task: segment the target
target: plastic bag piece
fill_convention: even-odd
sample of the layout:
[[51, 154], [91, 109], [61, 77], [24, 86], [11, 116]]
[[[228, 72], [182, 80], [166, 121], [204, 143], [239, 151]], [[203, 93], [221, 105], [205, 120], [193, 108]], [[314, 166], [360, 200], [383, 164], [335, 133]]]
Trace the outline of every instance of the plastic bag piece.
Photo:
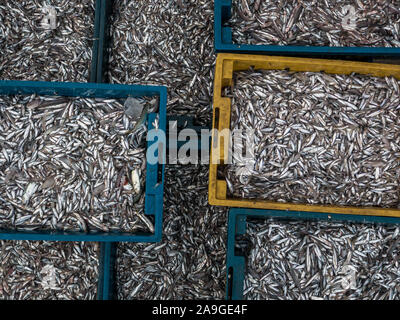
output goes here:
[[136, 132], [139, 128], [145, 124], [147, 114], [152, 112], [156, 112], [158, 108], [158, 100], [154, 99], [148, 102], [138, 99], [132, 98], [134, 97], [130, 97], [125, 100], [124, 106], [125, 110], [125, 115], [132, 120], [135, 124], [131, 132]]
[[124, 104], [125, 109], [125, 113], [127, 117], [131, 118], [132, 120], [137, 121], [141, 116], [143, 111], [144, 105], [140, 100], [130, 97], [128, 98], [127, 98]]
[[356, 19], [357, 21], [357, 15], [356, 11], [354, 7], [350, 5], [347, 5], [342, 8], [347, 12], [346, 16], [343, 17], [342, 22], [342, 28], [348, 31], [352, 31], [356, 30], [357, 26]]
[[357, 289], [356, 280], [357, 270], [354, 266], [350, 265], [344, 265], [342, 268], [341, 273], [345, 275], [342, 278], [341, 284], [343, 289], [348, 290], [350, 289], [353, 290]]
[[56, 29], [57, 25], [57, 15], [56, 10], [54, 7], [50, 6], [46, 6], [42, 8], [42, 10], [45, 16], [43, 18], [41, 22], [41, 26], [43, 29], [52, 30]]
[[30, 201], [29, 200], [36, 191], [38, 187], [38, 185], [36, 183], [32, 182], [30, 183], [29, 183], [22, 198], [22, 202], [25, 204], [26, 204]]

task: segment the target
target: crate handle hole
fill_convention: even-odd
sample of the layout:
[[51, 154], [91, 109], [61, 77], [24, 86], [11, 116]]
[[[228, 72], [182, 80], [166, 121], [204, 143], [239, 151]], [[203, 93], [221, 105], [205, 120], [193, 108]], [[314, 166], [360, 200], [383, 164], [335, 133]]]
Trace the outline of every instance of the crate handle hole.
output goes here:
[[214, 125], [213, 135], [214, 135], [213, 139], [214, 143], [213, 144], [213, 148], [217, 148], [218, 146], [218, 131], [219, 125], [220, 109], [217, 107], [215, 107]]

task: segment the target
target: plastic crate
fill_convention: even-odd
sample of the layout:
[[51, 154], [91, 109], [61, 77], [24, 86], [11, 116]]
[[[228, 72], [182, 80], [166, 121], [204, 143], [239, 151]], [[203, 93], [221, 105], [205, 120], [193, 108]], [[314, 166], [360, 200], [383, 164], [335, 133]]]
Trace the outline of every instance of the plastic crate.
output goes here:
[[[0, 239], [15, 240], [37, 240], [60, 241], [89, 241], [112, 242], [116, 241], [137, 242], [157, 242], [161, 240], [162, 230], [163, 202], [164, 178], [164, 172], [165, 164], [152, 164], [147, 161], [146, 170], [145, 203], [145, 214], [154, 216], [154, 233], [141, 233], [93, 232], [88, 233], [84, 232], [40, 231], [22, 231], [0, 230]], [[5, 95], [13, 95], [17, 94], [26, 95], [36, 94], [41, 95], [76, 96], [95, 98], [125, 98], [129, 96], [135, 97], [148, 96], [159, 96], [159, 127], [165, 134], [166, 130], [166, 116], [167, 88], [158, 86], [118, 85], [86, 83], [35, 82], [27, 81], [0, 81], [0, 94]], [[158, 114], [151, 112], [148, 116], [148, 130], [154, 129], [152, 123]], [[147, 141], [147, 148], [148, 148], [158, 141]]]
[[93, 39], [92, 56], [92, 60], [90, 70], [90, 82], [96, 82], [97, 78], [97, 73], [99, 57], [99, 44], [101, 39], [100, 38], [100, 28], [101, 12], [102, 0], [96, 0], [95, 16], [94, 25], [94, 35]]
[[116, 248], [116, 243], [107, 242], [103, 242], [100, 247], [99, 268], [99, 277], [97, 289], [97, 300], [113, 300], [114, 276], [114, 268]]
[[258, 45], [236, 44], [232, 44], [232, 31], [230, 27], [223, 26], [228, 22], [231, 17], [232, 11], [232, 0], [215, 0], [214, 7], [214, 23], [215, 49], [217, 53], [227, 52], [244, 53], [274, 54], [289, 55], [337, 55], [360, 56], [367, 56], [371, 57], [384, 56], [392, 56], [390, 57], [400, 56], [400, 48], [370, 47], [339, 47], [317, 46], [292, 46], [270, 45]]
[[[218, 54], [215, 72], [213, 107], [213, 129], [218, 129], [213, 131], [210, 161], [209, 186], [209, 201], [211, 205], [279, 210], [304, 211], [333, 213], [400, 217], [400, 209], [372, 207], [359, 207], [284, 203], [253, 199], [251, 200], [232, 198], [227, 198], [227, 185], [225, 180], [218, 179], [217, 174], [218, 167], [217, 160], [222, 164], [227, 162], [228, 156], [224, 154], [224, 145], [220, 143], [223, 137], [218, 134], [223, 130], [230, 128], [231, 98], [222, 97], [222, 88], [232, 85], [233, 72], [248, 69], [252, 66], [256, 69], [265, 69], [288, 70], [296, 72], [324, 72], [332, 74], [345, 74], [356, 73], [380, 77], [393, 76], [400, 80], [400, 65], [395, 65], [320, 59], [297, 58], [253, 55], [229, 54]], [[220, 148], [219, 159], [213, 159], [213, 150]]]
[[235, 250], [236, 237], [247, 234], [247, 218], [257, 218], [266, 219], [271, 218], [289, 220], [311, 220], [334, 221], [362, 223], [398, 224], [400, 224], [400, 218], [341, 214], [313, 213], [308, 212], [267, 210], [247, 209], [242, 209], [234, 208], [229, 210], [228, 223], [227, 254], [226, 257], [226, 300], [243, 300], [243, 291], [246, 268], [245, 259], [244, 255], [236, 255]]
[[[100, 268], [98, 288], [97, 299], [100, 300], [112, 300], [116, 299], [115, 274], [115, 258], [117, 246], [117, 243], [104, 242], [101, 244], [100, 263]], [[167, 117], [167, 122], [176, 121], [178, 131], [184, 129], [192, 129], [199, 135], [202, 129], [210, 130], [208, 128], [194, 125], [194, 121], [193, 117], [187, 116], [175, 116], [171, 115]], [[203, 150], [205, 147], [200, 140], [197, 140], [198, 151]], [[176, 145], [178, 149], [187, 142], [185, 141], [177, 141]], [[170, 149], [168, 135], [168, 126], [167, 129], [167, 150]], [[211, 136], [208, 143], [209, 145], [211, 142]], [[207, 144], [207, 151], [209, 147]]]
[[94, 63], [97, 69], [93, 69], [94, 74], [92, 82], [103, 83], [105, 82], [105, 72], [107, 65], [108, 57], [108, 53], [107, 51], [109, 40], [110, 42], [108, 29], [109, 25], [108, 20], [111, 14], [112, 10], [112, 0], [97, 0], [96, 15], [98, 18], [98, 24], [96, 24], [97, 28], [95, 31], [95, 36], [97, 40], [94, 50], [97, 52], [96, 57], [96, 62], [92, 62]]

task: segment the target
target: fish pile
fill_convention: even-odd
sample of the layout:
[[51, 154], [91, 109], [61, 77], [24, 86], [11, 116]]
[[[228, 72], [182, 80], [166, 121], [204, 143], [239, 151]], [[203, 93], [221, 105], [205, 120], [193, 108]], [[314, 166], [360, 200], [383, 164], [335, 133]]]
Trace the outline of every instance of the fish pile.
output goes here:
[[111, 36], [108, 78], [111, 83], [164, 85], [168, 87], [168, 98], [167, 111], [177, 115], [194, 115], [198, 124], [203, 125], [211, 123], [212, 112], [213, 72], [215, 64], [213, 18], [213, 0], [188, 0], [184, 1], [156, 0], [143, 0], [131, 1], [115, 0], [114, 5], [114, 11], [110, 23], [110, 32]]
[[[208, 206], [208, 166], [182, 165], [167, 165], [165, 175], [163, 238], [159, 244], [148, 244], [120, 243], [117, 250], [116, 271], [117, 298], [122, 300], [131, 299], [223, 299], [225, 295], [225, 253], [227, 213], [226, 208]], [[114, 11], [110, 25], [111, 39], [110, 64], [108, 72], [109, 82], [114, 83], [166, 85], [168, 89], [168, 112], [179, 115], [190, 115], [195, 117], [196, 125], [211, 124], [212, 111], [213, 74], [215, 64], [213, 18], [214, 0], [169, 1], [165, 0], [138, 1], [114, 1]]]
[[161, 242], [153, 244], [118, 243], [115, 272], [116, 276], [117, 298], [121, 300], [134, 299], [225, 299], [225, 269], [227, 210], [221, 207], [215, 207], [208, 205], [208, 165], [166, 165], [166, 177], [163, 230], [163, 238]]
[[0, 300], [96, 300], [97, 287], [99, 272], [99, 266], [98, 255], [99, 247], [98, 243], [31, 241], [6, 241], [0, 240]]
[[[0, 80], [64, 81], [85, 82], [89, 80], [89, 70], [91, 62], [94, 31], [95, 0], [49, 0], [45, 1], [31, 0], [23, 0], [21, 1], [1, 1], [0, 6]], [[56, 17], [54, 21], [54, 30], [51, 25], [47, 23], [45, 8], [52, 8]]]
[[232, 18], [228, 22], [232, 29], [232, 39], [234, 43], [241, 44], [264, 45], [285, 45], [365, 47], [400, 47], [400, 9], [398, 0], [325, 0], [321, 1], [311, 0], [296, 0], [292, 1], [270, 0], [234, 0]]
[[[8, 229], [31, 230], [106, 231], [123, 231], [132, 232], [153, 230], [152, 222], [143, 214], [144, 200], [146, 134], [147, 130], [145, 124], [131, 119], [127, 113], [132, 104], [125, 108], [124, 101], [109, 99], [93, 99], [77, 97], [32, 96], [0, 96], [0, 227]], [[134, 100], [149, 110], [157, 107], [156, 99], [146, 98]]]
[[244, 284], [244, 298], [251, 300], [302, 300], [317, 299], [340, 300], [400, 300], [400, 266], [399, 227], [382, 225], [322, 222], [277, 221], [270, 219], [262, 222], [254, 220], [247, 221], [247, 236], [248, 242], [247, 267]]
[[283, 70], [251, 70], [235, 73], [233, 89], [226, 89], [225, 94], [232, 98], [231, 128], [249, 137], [254, 134], [245, 144], [250, 156], [243, 156], [234, 150], [231, 164], [227, 165], [224, 171], [230, 195], [241, 198], [256, 198], [282, 202], [360, 206], [399, 207], [400, 141], [400, 101], [399, 82], [392, 77], [380, 78], [355, 74], [347, 75], [330, 75], [323, 73], [301, 72], [291, 72]]

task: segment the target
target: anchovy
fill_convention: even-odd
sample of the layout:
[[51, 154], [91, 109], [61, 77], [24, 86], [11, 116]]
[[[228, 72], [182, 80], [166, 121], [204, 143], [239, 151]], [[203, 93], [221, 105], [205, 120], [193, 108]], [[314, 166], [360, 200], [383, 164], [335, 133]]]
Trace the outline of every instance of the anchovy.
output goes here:
[[0, 300], [96, 300], [97, 285], [99, 277], [99, 244], [87, 242], [59, 242], [37, 241], [6, 241], [0, 240], [0, 258], [2, 262], [0, 266]]
[[[78, 0], [74, 1], [62, 0], [51, 0], [45, 1], [28, 0], [24, 1], [1, 1], [0, 6], [0, 65], [0, 80], [63, 81], [87, 82], [90, 76], [89, 71], [92, 58], [92, 50], [94, 31], [95, 0]], [[56, 26], [55, 30], [43, 28], [41, 23], [45, 16], [44, 9], [46, 5], [52, 7], [56, 13]]]
[[400, 299], [399, 293], [400, 283], [400, 266], [398, 262], [399, 250], [398, 242], [400, 228], [393, 226], [329, 222], [303, 221], [294, 221], [288, 222], [271, 219], [263, 220], [248, 219], [246, 237], [248, 242], [242, 244], [240, 248], [241, 252], [246, 258], [246, 269], [244, 285], [244, 298], [251, 300], [310, 300], [314, 299], [337, 300], [374, 300], [379, 299], [396, 300]]
[[112, 83], [164, 85], [168, 87], [168, 94], [167, 111], [177, 115], [193, 115], [199, 125], [207, 125], [211, 123], [212, 109], [213, 75], [216, 58], [214, 51], [213, 8], [213, 0], [174, 1], [166, 0], [139, 1], [114, 1], [114, 13], [110, 18], [110, 65], [107, 72], [108, 81]]
[[[153, 230], [152, 221], [144, 217], [144, 188], [146, 172], [146, 125], [132, 132], [137, 123], [126, 115], [123, 105], [123, 100], [33, 96], [0, 96], [0, 138], [3, 144], [0, 154], [0, 200], [0, 227], [9, 229], [40, 230], [51, 229], [56, 230], [89, 231], [93, 230], [137, 232]], [[146, 109], [155, 107], [151, 98], [139, 99]], [[131, 181], [131, 176], [135, 176], [135, 181]]]
[[224, 299], [225, 293], [225, 272], [227, 209], [208, 205], [208, 165], [166, 165], [166, 176], [163, 230], [163, 238], [161, 242], [152, 244], [136, 243], [118, 243], [115, 267], [117, 298], [121, 300], [144, 299]]
[[[235, 73], [233, 92], [229, 87], [225, 91], [225, 95], [232, 98], [231, 129], [247, 137], [244, 149], [252, 152], [249, 156], [242, 156], [242, 152], [233, 150], [232, 164], [226, 165], [225, 177], [229, 186], [229, 195], [240, 198], [263, 199], [280, 202], [360, 206], [370, 206], [399, 208], [400, 172], [400, 127], [398, 123], [400, 98], [398, 92], [399, 81], [389, 77], [381, 78], [353, 74], [349, 75], [328, 75], [323, 73], [303, 72], [292, 72], [276, 70], [251, 70]], [[248, 129], [253, 129], [254, 136], [248, 133]]]
[[384, 0], [380, 1], [368, 0], [332, 0], [328, 1], [298, 0], [291, 1], [271, 0], [258, 1], [250, 0], [233, 0], [233, 14], [228, 23], [232, 28], [232, 34], [233, 42], [237, 44], [268, 45], [296, 45], [321, 46], [370, 47], [400, 47], [400, 17], [397, 0]]

